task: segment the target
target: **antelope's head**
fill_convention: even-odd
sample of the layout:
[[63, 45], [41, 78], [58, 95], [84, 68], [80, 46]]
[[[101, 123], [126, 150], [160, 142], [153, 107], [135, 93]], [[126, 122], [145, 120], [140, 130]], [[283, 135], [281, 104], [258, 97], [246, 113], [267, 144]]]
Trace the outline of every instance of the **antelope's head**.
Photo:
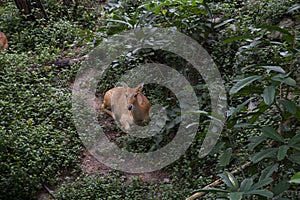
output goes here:
[[124, 83], [123, 86], [126, 90], [125, 97], [126, 95], [127, 105], [127, 109], [131, 111], [134, 107], [134, 106], [138, 100], [138, 96], [141, 92], [143, 87], [143, 83], [139, 84], [136, 88], [132, 88], [128, 87], [128, 85]]

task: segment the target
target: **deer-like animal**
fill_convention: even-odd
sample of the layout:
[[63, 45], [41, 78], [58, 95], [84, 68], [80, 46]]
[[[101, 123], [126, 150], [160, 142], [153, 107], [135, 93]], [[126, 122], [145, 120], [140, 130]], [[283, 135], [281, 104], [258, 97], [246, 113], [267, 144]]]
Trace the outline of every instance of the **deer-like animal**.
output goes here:
[[[149, 111], [151, 106], [149, 100], [142, 93], [143, 84], [139, 84], [136, 88], [131, 88], [125, 83], [123, 83], [123, 86], [119, 87], [112, 88], [105, 93], [103, 102], [100, 108], [111, 116], [117, 121], [121, 123], [121, 124], [126, 130], [130, 129], [130, 125], [134, 123], [138, 125], [143, 125], [150, 121]], [[107, 109], [110, 108], [111, 110]]]
[[8, 48], [8, 41], [6, 35], [2, 32], [0, 32], [0, 51]]

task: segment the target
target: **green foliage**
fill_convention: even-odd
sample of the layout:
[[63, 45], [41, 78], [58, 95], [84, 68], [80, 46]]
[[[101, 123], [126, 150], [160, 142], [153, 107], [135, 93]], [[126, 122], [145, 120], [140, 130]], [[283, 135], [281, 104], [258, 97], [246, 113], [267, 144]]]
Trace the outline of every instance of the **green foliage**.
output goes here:
[[[239, 41], [240, 45], [237, 50], [237, 68], [241, 69], [238, 76], [243, 78], [233, 85], [230, 90], [230, 94], [237, 96], [241, 95], [248, 100], [236, 107], [231, 116], [229, 123], [231, 127], [237, 127], [241, 124], [244, 124], [244, 133], [256, 133], [255, 136], [250, 137], [249, 150], [255, 150], [250, 157], [251, 162], [267, 166], [277, 162], [281, 163], [283, 169], [269, 172], [275, 177], [285, 177], [288, 172], [292, 173], [299, 168], [299, 162], [294, 156], [299, 154], [299, 149], [295, 149], [294, 143], [298, 144], [299, 130], [299, 105], [297, 101], [300, 92], [296, 82], [297, 70], [297, 59], [300, 46], [300, 43], [294, 30], [298, 27], [291, 27], [283, 28], [273, 25], [255, 24], [256, 28], [251, 28], [251, 37], [239, 36], [225, 40], [225, 44]], [[284, 189], [279, 190], [280, 185], [270, 193], [270, 191], [264, 191], [265, 197], [270, 198], [272, 193], [278, 196], [283, 195], [285, 190], [289, 188], [288, 184]], [[272, 184], [282, 185], [282, 181], [287, 182], [286, 178], [283, 180], [278, 178], [264, 185], [265, 187], [272, 182]], [[255, 100], [260, 103], [253, 108], [247, 108], [246, 105]], [[261, 195], [264, 193], [258, 193], [254, 192], [253, 194]], [[257, 184], [264, 183], [260, 179]], [[274, 33], [280, 33], [280, 38]], [[250, 35], [246, 30], [245, 35]], [[249, 87], [250, 83], [255, 86]], [[258, 88], [264, 87], [263, 91]], [[241, 115], [237, 116], [238, 111]], [[246, 125], [244, 119], [247, 119]]]
[[292, 176], [290, 181], [289, 182], [291, 183], [300, 184], [300, 172], [297, 172], [296, 174]]
[[242, 199], [248, 198], [246, 197], [249, 196], [259, 196], [268, 198], [272, 198], [274, 194], [270, 191], [262, 188], [272, 182], [272, 178], [270, 177], [274, 171], [278, 168], [278, 167], [277, 163], [276, 165], [268, 167], [262, 171], [259, 177], [254, 180], [254, 176], [250, 178], [245, 178], [240, 184], [239, 181], [230, 173], [225, 171], [225, 172], [219, 175], [226, 186], [226, 189], [222, 189], [210, 188], [198, 190], [204, 192], [222, 193], [224, 193], [220, 195], [226, 197], [231, 200]]
[[[70, 166], [77, 166], [80, 149], [80, 144], [77, 138], [70, 111], [71, 106], [70, 99], [71, 91], [61, 87], [57, 87], [54, 77], [59, 71], [54, 73], [55, 69], [44, 68], [34, 69], [27, 68], [21, 63], [30, 58], [28, 55], [20, 55], [16, 58], [15, 54], [10, 55], [5, 52], [5, 59], [1, 59], [1, 65], [0, 96], [1, 94], [0, 109], [2, 114], [0, 117], [0, 141], [1, 145], [0, 162], [1, 179], [0, 184], [1, 191], [0, 195], [1, 199], [22, 199], [30, 197], [45, 184], [51, 184], [56, 182], [56, 177]], [[39, 58], [31, 60], [27, 64], [39, 63]]]
[[16, 7], [13, 3], [4, 1], [1, 10], [0, 28], [8, 37], [10, 48], [6, 51], [0, 52], [0, 108], [1, 112], [0, 121], [0, 144], [1, 148], [0, 159], [0, 169], [1, 173], [0, 186], [0, 199], [32, 199], [37, 190], [41, 189], [44, 185], [57, 183], [60, 175], [66, 171], [72, 172], [78, 170], [78, 160], [80, 156], [80, 144], [72, 120], [71, 109], [71, 90], [67, 88], [76, 72], [76, 66], [62, 70], [57, 67], [45, 64], [58, 58], [60, 49], [67, 49], [76, 37], [78, 31], [77, 26], [67, 21], [50, 19], [46, 24], [43, 20], [36, 22], [23, 21], [18, 14]]
[[159, 184], [154, 182], [152, 183], [142, 182], [142, 176], [133, 176], [129, 179], [122, 175], [117, 173], [111, 173], [104, 176], [99, 175], [89, 176], [81, 176], [75, 180], [76, 184], [70, 182], [64, 185], [60, 188], [54, 198], [59, 200], [78, 199], [124, 199], [128, 200], [132, 199], [136, 200], [143, 199], [183, 199], [190, 192], [188, 189], [180, 190], [180, 185], [175, 183], [169, 183]]
[[[0, 199], [30, 199], [44, 185], [61, 184], [60, 176], [71, 169], [78, 170], [78, 163], [80, 159], [80, 143], [70, 114], [71, 102], [71, 93], [70, 86], [80, 65], [61, 68], [50, 63], [62, 57], [74, 57], [85, 54], [108, 36], [126, 30], [144, 26], [165, 27], [176, 29], [194, 38], [207, 49], [219, 67], [225, 82], [229, 96], [229, 105], [227, 126], [218, 143], [207, 157], [199, 160], [199, 153], [209, 120], [207, 116], [201, 118], [198, 132], [193, 143], [185, 154], [178, 161], [162, 170], [170, 172], [170, 181], [143, 182], [138, 176], [128, 180], [124, 174], [116, 173], [92, 176], [84, 174], [57, 187], [56, 199], [184, 199], [195, 190], [209, 192], [208, 198], [247, 199], [292, 198], [288, 191], [296, 192], [299, 188], [300, 151], [299, 58], [299, 5], [292, 0], [239, 1], [173, 0], [156, 1], [152, 0], [138, 1], [131, 0], [121, 1], [114, 0], [104, 6], [97, 1], [77, 1], [76, 6], [69, 1], [52, 1], [43, 2], [50, 19], [39, 19], [33, 22], [20, 17], [13, 1], [2, 1], [0, 24], [0, 29], [8, 36], [10, 49], [0, 52], [0, 174]], [[202, 113], [210, 113], [209, 94], [200, 74], [195, 73], [189, 63], [168, 52], [156, 51], [147, 49], [133, 52], [127, 52], [116, 59], [111, 65], [99, 87], [99, 94], [103, 94], [108, 88], [113, 86], [126, 71], [146, 62], [155, 62], [167, 64], [186, 76], [193, 86], [199, 98]], [[153, 104], [157, 103], [167, 106], [168, 122], [164, 134], [148, 139], [138, 139], [125, 136], [117, 137], [116, 142], [121, 146], [135, 152], [153, 151], [162, 147], [172, 139], [180, 122], [178, 114], [178, 102], [166, 88], [147, 85], [144, 91]], [[250, 158], [252, 165], [239, 174], [233, 175], [227, 171], [238, 168]], [[218, 188], [199, 189], [217, 179], [217, 173], [224, 183]]]

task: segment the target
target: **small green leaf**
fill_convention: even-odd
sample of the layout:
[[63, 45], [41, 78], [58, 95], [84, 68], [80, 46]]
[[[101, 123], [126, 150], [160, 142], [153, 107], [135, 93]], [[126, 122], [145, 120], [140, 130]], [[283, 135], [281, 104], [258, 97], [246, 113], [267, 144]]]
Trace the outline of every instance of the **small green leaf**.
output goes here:
[[281, 82], [291, 86], [296, 86], [296, 81], [290, 77], [288, 77], [286, 78], [281, 80]]
[[249, 139], [249, 144], [247, 146], [251, 151], [255, 149], [254, 148], [260, 144], [267, 139], [264, 137], [258, 136], [254, 136]]
[[253, 179], [251, 178], [247, 178], [243, 180], [240, 187], [240, 191], [247, 192], [249, 191], [253, 184]]
[[290, 185], [288, 181], [289, 180], [284, 179], [286, 180], [281, 180], [280, 182], [276, 184], [272, 190], [273, 194], [276, 196], [284, 192], [289, 189]]
[[226, 44], [236, 41], [246, 39], [250, 39], [254, 37], [250, 35], [244, 35], [242, 36], [238, 36], [229, 38], [223, 41], [224, 44]]
[[235, 20], [236, 19], [230, 19], [226, 20], [214, 26], [214, 28], [219, 28], [227, 24], [228, 23], [229, 23]]
[[263, 76], [259, 76], [255, 75], [256, 76], [251, 76], [246, 78], [239, 81], [230, 89], [229, 94], [231, 95], [236, 93], [240, 90], [246, 86], [250, 84], [256, 80], [260, 79]]
[[262, 180], [260, 180], [255, 184], [252, 186], [250, 190], [256, 190], [270, 184], [273, 180], [273, 179], [269, 177], [270, 178], [266, 178]]
[[275, 71], [281, 73], [285, 73], [285, 71], [279, 66], [261, 66], [261, 67], [266, 69], [269, 70]]
[[225, 172], [219, 175], [224, 183], [230, 188], [230, 190], [234, 191], [238, 189], [239, 185], [238, 181], [237, 180], [231, 173], [224, 171]]
[[229, 115], [231, 120], [238, 112], [239, 112], [248, 104], [250, 104], [248, 103], [254, 99], [254, 97], [252, 97], [250, 98], [241, 104], [237, 106], [237, 107], [230, 110], [231, 111]]
[[281, 75], [283, 74], [278, 74], [280, 75], [276, 75], [271, 78], [273, 81], [277, 81], [283, 83], [284, 83], [291, 86], [296, 86], [296, 81], [290, 77], [282, 76]]
[[267, 190], [255, 190], [248, 192], [247, 195], [257, 195], [262, 196], [268, 198], [272, 198], [274, 196], [272, 192]]
[[293, 162], [299, 165], [300, 165], [300, 152], [297, 152], [289, 155], [289, 159]]
[[131, 28], [133, 28], [133, 25], [126, 21], [119, 20], [113, 19], [107, 19], [107, 21], [116, 22], [117, 23], [124, 24]]
[[263, 180], [272, 176], [272, 175], [278, 168], [279, 164], [277, 162], [276, 164], [266, 167], [261, 173], [260, 178], [259, 176], [259, 181]]
[[221, 166], [225, 166], [229, 164], [231, 156], [232, 156], [232, 148], [227, 148], [229, 149], [226, 149], [220, 157], [220, 158], [219, 162]]
[[265, 158], [271, 157], [274, 153], [278, 151], [278, 148], [268, 148], [270, 149], [266, 149], [259, 152], [255, 154], [251, 157], [251, 161], [254, 163], [256, 163], [260, 161]]
[[290, 178], [292, 179], [288, 182], [291, 183], [300, 184], [300, 172], [297, 173]]
[[[191, 0], [191, 5], [193, 6], [197, 6], [197, 4], [196, 0]], [[202, 2], [201, 1], [201, 3], [202, 3]]]
[[230, 200], [241, 200], [243, 198], [244, 192], [233, 192], [229, 194]]
[[285, 29], [278, 26], [270, 25], [262, 25], [258, 27], [270, 30], [277, 31], [284, 34], [289, 35], [291, 35], [291, 33]]
[[292, 102], [288, 100], [281, 100], [279, 101], [283, 106], [289, 113], [294, 114], [296, 113], [297, 109], [296, 105]]
[[262, 114], [263, 113], [268, 109], [269, 109], [270, 106], [267, 105], [263, 102], [265, 101], [261, 101], [258, 107], [259, 107], [259, 110], [257, 112], [253, 113], [253, 115], [249, 120], [249, 122], [253, 124], [255, 121], [259, 119], [259, 118]]
[[299, 144], [297, 143], [300, 143], [300, 134], [297, 134], [290, 139], [288, 145], [291, 147], [293, 147]]
[[286, 156], [287, 155], [287, 151], [289, 148], [289, 146], [285, 145], [283, 145], [279, 147], [277, 154], [277, 158], [279, 161], [283, 160]]
[[288, 9], [287, 13], [291, 13], [296, 10], [300, 9], [300, 4], [296, 4], [292, 6]]
[[265, 88], [263, 94], [264, 101], [266, 105], [270, 105], [274, 102], [275, 92], [275, 87], [273, 86], [269, 86]]
[[283, 135], [282, 137], [273, 127], [269, 126], [266, 126], [261, 129], [263, 133], [263, 136], [267, 138], [274, 139], [272, 140], [278, 141], [283, 143], [284, 141]]

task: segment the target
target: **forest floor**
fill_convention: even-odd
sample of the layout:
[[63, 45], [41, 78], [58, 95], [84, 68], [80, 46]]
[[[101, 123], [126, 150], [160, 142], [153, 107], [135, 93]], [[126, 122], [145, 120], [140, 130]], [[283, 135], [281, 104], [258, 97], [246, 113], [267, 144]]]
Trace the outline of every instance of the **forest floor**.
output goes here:
[[[62, 175], [61, 180], [64, 185], [66, 178], [74, 181], [78, 177], [83, 174], [93, 175], [98, 174], [103, 175], [114, 172], [115, 170], [109, 167], [102, 163], [96, 158], [84, 147], [82, 147], [82, 156], [80, 160], [80, 168], [79, 173], [73, 174], [66, 172]], [[113, 130], [110, 128], [116, 126], [115, 122], [110, 116], [99, 109], [102, 101], [103, 95], [99, 98], [97, 98], [94, 102], [90, 102], [89, 106], [93, 106], [96, 112], [98, 112], [98, 118], [99, 122], [102, 126], [109, 127], [110, 131], [105, 133], [109, 140], [113, 142], [121, 135], [126, 134], [119, 130]], [[160, 182], [164, 182], [168, 183], [171, 179], [171, 172], [160, 170], [156, 171], [143, 173], [132, 173], [122, 172], [126, 177], [125, 182], [130, 183], [132, 177], [137, 176], [142, 182], [147, 183]], [[58, 187], [57, 185], [53, 185], [49, 186], [44, 185], [42, 189], [37, 193], [36, 198], [39, 200], [47, 200], [54, 199], [55, 193]]]

